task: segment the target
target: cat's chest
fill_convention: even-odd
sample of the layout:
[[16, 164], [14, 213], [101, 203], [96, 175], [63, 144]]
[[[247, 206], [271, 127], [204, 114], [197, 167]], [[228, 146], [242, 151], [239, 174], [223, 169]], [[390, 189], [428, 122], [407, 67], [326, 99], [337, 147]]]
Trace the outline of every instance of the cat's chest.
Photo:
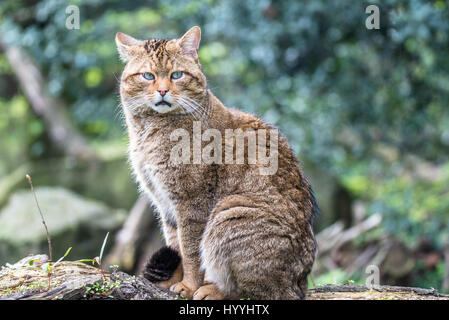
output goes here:
[[138, 182], [141, 188], [149, 195], [150, 199], [157, 208], [160, 214], [166, 219], [176, 225], [176, 216], [178, 200], [177, 193], [173, 184], [175, 172], [169, 168], [169, 160], [165, 148], [159, 143], [152, 142], [145, 145], [137, 146], [130, 144], [130, 159]]
[[[140, 131], [140, 136], [130, 135], [130, 146], [129, 150], [131, 162], [138, 181], [141, 188], [147, 192], [160, 213], [175, 222], [178, 213], [183, 213], [177, 208], [183, 208], [190, 207], [191, 203], [200, 211], [205, 208], [209, 208], [207, 201], [212, 198], [208, 195], [210, 187], [207, 181], [217, 181], [216, 176], [212, 177], [210, 172], [212, 167], [204, 163], [198, 164], [187, 162], [178, 163], [172, 159], [174, 151], [178, 150], [179, 140], [172, 139], [171, 134], [173, 129], [173, 125], [169, 126], [154, 128], [148, 127]], [[191, 128], [186, 128], [186, 132], [193, 136]], [[192, 150], [190, 145], [187, 145], [188, 150]]]

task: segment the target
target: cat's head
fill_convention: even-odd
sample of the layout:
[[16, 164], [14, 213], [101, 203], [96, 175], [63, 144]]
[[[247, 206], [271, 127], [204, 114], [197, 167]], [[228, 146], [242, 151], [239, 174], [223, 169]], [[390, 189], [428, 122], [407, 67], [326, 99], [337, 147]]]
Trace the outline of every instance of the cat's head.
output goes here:
[[198, 57], [198, 50], [201, 37], [201, 31], [199, 27], [195, 26], [185, 33], [181, 38], [169, 40], [162, 39], [138, 40], [120, 32], [116, 34], [116, 43], [121, 60], [126, 63], [120, 82], [120, 91], [123, 107], [132, 112], [140, 113], [144, 111], [153, 110], [158, 113], [196, 114], [201, 113], [201, 105], [207, 94], [207, 85], [205, 76], [202, 72]]

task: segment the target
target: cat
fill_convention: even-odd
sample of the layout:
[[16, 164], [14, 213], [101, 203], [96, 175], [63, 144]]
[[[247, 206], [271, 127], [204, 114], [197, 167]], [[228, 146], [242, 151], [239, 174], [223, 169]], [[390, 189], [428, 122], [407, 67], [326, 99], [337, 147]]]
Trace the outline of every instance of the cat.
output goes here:
[[[307, 277], [315, 260], [316, 244], [313, 229], [313, 220], [318, 207], [310, 184], [302, 172], [299, 163], [285, 138], [281, 135], [272, 140], [277, 131], [275, 127], [252, 115], [225, 107], [209, 89], [199, 61], [198, 52], [201, 35], [200, 27], [195, 26], [178, 39], [162, 39], [140, 40], [119, 32], [115, 40], [121, 60], [126, 64], [120, 79], [120, 98], [129, 137], [129, 159], [140, 189], [147, 194], [156, 208], [167, 247], [150, 263], [160, 275], [152, 278], [160, 285], [188, 299], [304, 299], [307, 288]], [[173, 132], [181, 129], [192, 137], [197, 124], [201, 125], [201, 134], [210, 129], [222, 134], [213, 150], [231, 150], [233, 156], [237, 154], [236, 138], [225, 139], [226, 130], [262, 130], [269, 133], [269, 139], [258, 139], [257, 149], [275, 144], [277, 165], [274, 172], [263, 174], [260, 169], [267, 165], [256, 161], [243, 163], [219, 161], [210, 163], [200, 162], [174, 163], [171, 158], [179, 140], [173, 139]], [[169, 278], [163, 276], [163, 254], [171, 257]], [[250, 156], [250, 137], [244, 140], [246, 158]], [[184, 159], [190, 160], [196, 146], [189, 145], [186, 150], [188, 156]], [[201, 148], [207, 146], [209, 139], [200, 139]], [[225, 160], [225, 155], [219, 156], [217, 160]]]

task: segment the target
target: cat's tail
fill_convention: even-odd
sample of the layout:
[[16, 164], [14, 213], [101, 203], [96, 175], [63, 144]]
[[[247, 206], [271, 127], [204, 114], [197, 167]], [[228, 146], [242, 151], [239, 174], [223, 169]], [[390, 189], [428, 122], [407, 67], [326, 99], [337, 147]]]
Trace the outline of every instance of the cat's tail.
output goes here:
[[150, 281], [154, 283], [157, 283], [169, 280], [174, 274], [181, 262], [181, 257], [177, 251], [167, 246], [164, 246], [155, 253], [153, 255], [146, 264], [144, 269], [143, 276]]

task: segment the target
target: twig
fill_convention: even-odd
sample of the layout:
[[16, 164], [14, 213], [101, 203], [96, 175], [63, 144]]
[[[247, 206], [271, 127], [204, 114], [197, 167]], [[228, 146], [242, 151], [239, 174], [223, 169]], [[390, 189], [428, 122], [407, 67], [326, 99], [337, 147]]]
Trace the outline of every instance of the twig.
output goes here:
[[52, 260], [52, 248], [50, 235], [44, 218], [37, 199], [32, 182], [31, 178], [27, 173], [26, 177], [29, 183], [39, 212], [44, 226], [46, 231], [47, 239], [49, 250], [49, 256], [51, 262]]

